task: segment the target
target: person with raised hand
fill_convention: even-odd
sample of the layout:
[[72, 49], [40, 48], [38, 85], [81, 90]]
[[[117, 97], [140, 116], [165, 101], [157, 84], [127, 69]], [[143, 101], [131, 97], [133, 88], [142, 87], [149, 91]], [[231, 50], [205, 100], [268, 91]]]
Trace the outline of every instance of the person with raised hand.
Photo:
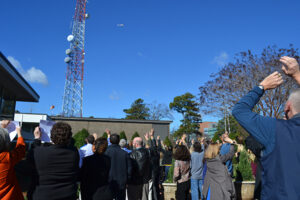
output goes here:
[[[261, 162], [263, 169], [261, 198], [265, 200], [277, 200], [284, 199], [289, 200], [296, 199], [300, 199], [300, 175], [300, 163], [299, 159], [300, 155], [300, 89], [297, 89], [291, 92], [285, 106], [284, 110], [287, 120], [277, 119], [263, 116], [251, 111], [255, 106], [263, 95], [266, 90], [274, 89], [283, 83], [283, 79], [280, 73], [274, 72], [263, 80], [259, 85], [255, 87], [238, 102], [233, 108], [232, 113], [235, 118], [243, 128], [259, 142], [263, 147]], [[282, 65], [282, 69], [285, 74], [291, 77], [300, 85], [300, 78], [299, 65], [295, 59], [290, 57], [285, 56], [280, 59]]]
[[35, 139], [30, 152], [29, 151], [28, 159], [31, 163], [36, 171], [36, 182], [33, 182], [32, 188], [28, 194], [28, 199], [39, 200], [43, 199], [52, 200], [63, 199], [76, 200], [77, 190], [77, 182], [79, 170], [79, 155], [78, 151], [75, 147], [70, 145], [72, 137], [72, 129], [69, 124], [62, 122], [58, 122], [52, 126], [50, 139], [54, 144], [46, 143], [42, 144], [41, 139], [41, 132], [38, 126], [34, 131], [34, 135]]
[[5, 129], [9, 122], [7, 123], [1, 123], [3, 128], [0, 128], [0, 200], [23, 200], [24, 198], [20, 187], [17, 180], [14, 167], [20, 161], [24, 158], [25, 154], [25, 143], [23, 138], [21, 134], [21, 128], [17, 127], [16, 129], [18, 137], [16, 147], [11, 151], [9, 150], [10, 146], [10, 140], [8, 132]]
[[233, 158], [235, 152], [234, 147], [235, 142], [225, 135], [224, 140], [226, 143], [230, 144], [230, 149], [228, 153], [221, 155], [220, 152], [220, 148], [222, 144], [214, 143], [210, 144], [206, 150], [205, 149], [204, 157], [207, 167], [206, 174], [204, 179], [203, 192], [204, 199], [217, 200], [236, 200], [236, 194], [234, 186], [232, 180], [231, 175], [228, 171], [227, 167], [224, 165], [227, 161]]

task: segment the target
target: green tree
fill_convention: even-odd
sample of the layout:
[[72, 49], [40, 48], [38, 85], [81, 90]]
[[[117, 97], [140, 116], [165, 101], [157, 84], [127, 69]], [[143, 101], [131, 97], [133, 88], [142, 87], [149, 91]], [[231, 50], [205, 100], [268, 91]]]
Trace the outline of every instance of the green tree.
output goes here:
[[240, 152], [239, 162], [236, 166], [236, 179], [239, 181], [249, 181], [253, 180], [251, 165], [250, 158], [249, 159], [249, 155], [245, 150]]
[[[230, 125], [230, 132], [229, 137], [234, 140], [238, 141], [241, 137], [245, 139], [249, 134], [241, 127], [232, 115], [229, 115], [229, 121], [228, 119], [226, 120], [227, 126], [227, 130], [229, 133], [229, 128], [228, 128]], [[227, 118], [224, 118], [218, 121], [217, 130], [212, 139], [213, 142], [215, 142], [220, 139], [220, 137], [225, 131], [225, 121], [223, 121]]]
[[168, 146], [172, 146], [172, 144], [168, 136], [167, 136], [164, 141], [164, 143], [163, 141], [164, 145]]
[[132, 137], [131, 140], [134, 140], [135, 137], [140, 137], [139, 133], [137, 132], [135, 132]]
[[130, 108], [129, 109], [125, 109], [122, 111], [126, 113], [126, 115], [125, 119], [130, 119], [145, 120], [149, 118], [149, 109], [146, 104], [145, 104], [143, 99], [139, 98], [132, 103]]
[[196, 101], [196, 99], [194, 95], [190, 93], [186, 93], [180, 96], [176, 96], [173, 101], [169, 105], [170, 109], [182, 114], [183, 119], [181, 120], [181, 124], [179, 128], [174, 134], [174, 136], [179, 136], [183, 134], [184, 133], [191, 134], [193, 133], [200, 134], [199, 130], [200, 126], [199, 124], [201, 121], [201, 116], [199, 113], [199, 105]]
[[105, 131], [102, 136], [102, 138], [103, 138], [107, 139], [108, 137], [107, 133]]
[[168, 183], [173, 183], [173, 177], [174, 171], [175, 161], [176, 160], [172, 159], [172, 164], [167, 175], [166, 174], [167, 178], [165, 182]]
[[84, 145], [85, 145], [85, 139], [89, 136], [89, 132], [85, 129], [82, 129], [82, 130], [76, 133], [73, 137], [75, 141], [75, 144], [74, 145], [78, 148], [79, 148]]
[[127, 138], [125, 132], [126, 131], [121, 131], [120, 134], [120, 140], [123, 139], [127, 140]]

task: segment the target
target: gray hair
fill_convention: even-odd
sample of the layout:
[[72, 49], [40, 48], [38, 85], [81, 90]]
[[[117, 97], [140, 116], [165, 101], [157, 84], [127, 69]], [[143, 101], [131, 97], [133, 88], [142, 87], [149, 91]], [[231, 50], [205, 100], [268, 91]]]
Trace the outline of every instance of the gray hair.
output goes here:
[[0, 153], [5, 152], [3, 151], [8, 151], [10, 146], [10, 140], [9, 135], [6, 129], [0, 127]]
[[119, 143], [120, 147], [122, 148], [126, 147], [127, 142], [126, 141], [125, 139], [121, 139]]
[[293, 90], [290, 95], [288, 99], [288, 101], [290, 101], [292, 105], [292, 106], [296, 113], [300, 113], [300, 88]]

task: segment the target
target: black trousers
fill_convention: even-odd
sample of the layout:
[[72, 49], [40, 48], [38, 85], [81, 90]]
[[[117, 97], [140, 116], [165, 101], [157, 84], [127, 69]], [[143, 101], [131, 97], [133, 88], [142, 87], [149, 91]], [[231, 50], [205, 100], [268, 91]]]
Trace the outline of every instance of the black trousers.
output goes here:
[[190, 198], [190, 181], [185, 181], [187, 182], [177, 183], [176, 197], [176, 200], [189, 200]]

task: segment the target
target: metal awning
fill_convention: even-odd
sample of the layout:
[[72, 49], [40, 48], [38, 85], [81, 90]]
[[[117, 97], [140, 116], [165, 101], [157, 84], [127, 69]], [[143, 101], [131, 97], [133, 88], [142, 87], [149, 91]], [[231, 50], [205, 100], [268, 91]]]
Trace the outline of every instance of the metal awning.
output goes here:
[[29, 102], [38, 102], [40, 97], [39, 96], [36, 92], [15, 68], [0, 51], [0, 88], [4, 89], [3, 97], [8, 100], [24, 101]]

